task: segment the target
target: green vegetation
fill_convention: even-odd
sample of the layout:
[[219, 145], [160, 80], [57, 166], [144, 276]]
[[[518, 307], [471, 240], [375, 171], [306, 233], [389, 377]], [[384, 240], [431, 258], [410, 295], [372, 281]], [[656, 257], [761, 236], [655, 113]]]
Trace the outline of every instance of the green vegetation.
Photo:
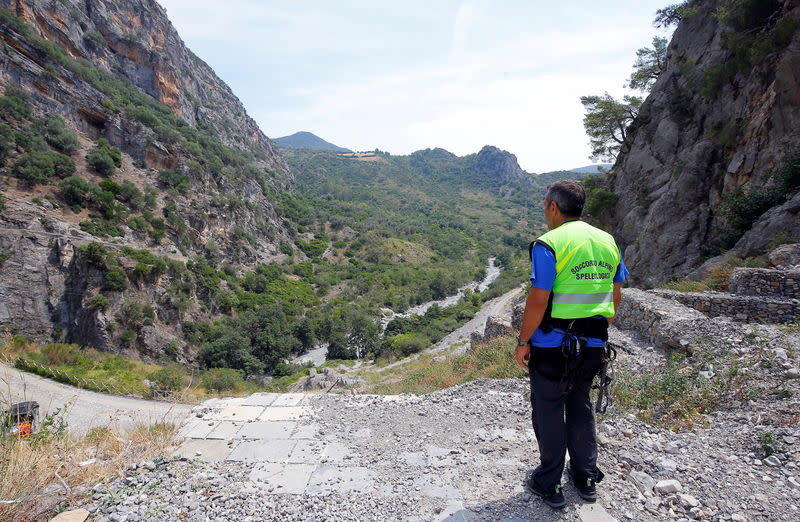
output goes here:
[[115, 169], [122, 166], [122, 158], [120, 150], [110, 145], [106, 140], [101, 138], [92, 149], [87, 157], [87, 163], [100, 174], [104, 176], [109, 176], [113, 174]]
[[51, 115], [47, 122], [46, 133], [46, 140], [50, 145], [62, 153], [69, 154], [77, 150], [80, 145], [77, 134], [72, 129], [67, 129], [63, 118], [57, 115]]
[[768, 266], [768, 261], [763, 257], [759, 257], [743, 259], [732, 256], [725, 262], [711, 268], [706, 271], [701, 281], [694, 281], [683, 278], [678, 278], [661, 285], [662, 289], [674, 290], [684, 292], [694, 292], [711, 291], [728, 292], [730, 277], [733, 269], [738, 267], [761, 268]]
[[729, 0], [721, 5], [714, 14], [722, 24], [731, 29], [722, 33], [722, 46], [728, 50], [728, 56], [718, 65], [707, 70], [701, 94], [707, 97], [712, 97], [726, 85], [730, 83], [737, 74], [749, 74], [757, 64], [767, 57], [783, 51], [790, 42], [799, 22], [785, 17], [777, 21], [774, 15], [782, 9], [782, 3], [777, 0]]
[[30, 185], [45, 184], [55, 175], [62, 177], [71, 176], [75, 171], [75, 164], [73, 160], [67, 156], [53, 151], [44, 151], [34, 150], [25, 154], [15, 161], [11, 169], [11, 174]]
[[606, 225], [612, 213], [620, 196], [604, 187], [604, 178], [599, 176], [588, 176], [583, 179], [583, 184], [586, 194], [586, 202], [585, 206], [586, 218], [596, 225]]
[[372, 393], [387, 394], [409, 393], [422, 394], [465, 383], [480, 378], [498, 379], [528, 376], [518, 365], [514, 358], [514, 341], [510, 338], [502, 338], [484, 345], [480, 345], [464, 354], [434, 362], [431, 355], [424, 355], [417, 360], [407, 363], [399, 377], [395, 371], [381, 372], [370, 387]]
[[733, 246], [752, 226], [763, 213], [773, 207], [780, 204], [797, 192], [800, 187], [800, 148], [792, 148], [785, 153], [777, 170], [764, 176], [762, 183], [752, 183], [746, 187], [739, 186], [725, 195], [717, 210], [717, 215], [723, 220], [724, 226], [720, 227], [720, 249], [725, 250]]

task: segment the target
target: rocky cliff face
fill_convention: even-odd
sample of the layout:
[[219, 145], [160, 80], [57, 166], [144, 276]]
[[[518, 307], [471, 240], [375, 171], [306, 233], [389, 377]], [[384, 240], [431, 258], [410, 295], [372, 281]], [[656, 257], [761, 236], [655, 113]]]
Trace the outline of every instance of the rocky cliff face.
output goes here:
[[[0, 5], [26, 21], [36, 33], [57, 45], [72, 57], [126, 77], [139, 89], [169, 107], [177, 117], [194, 127], [211, 127], [222, 142], [229, 147], [248, 148], [253, 146], [263, 151], [262, 166], [283, 179], [289, 175], [280, 156], [228, 86], [216, 76], [213, 70], [186, 47], [169, 20], [165, 10], [154, 0], [91, 1], [69, 0], [55, 2], [44, 0], [0, 0]], [[102, 135], [150, 168], [175, 168], [180, 151], [140, 135], [134, 125], [119, 116], [104, 100], [105, 96], [69, 75], [60, 74], [60, 81], [50, 81], [44, 73], [48, 63], [29, 49], [7, 27], [2, 36], [8, 46], [0, 54], [0, 83], [21, 86], [33, 94], [37, 108], [44, 113], [59, 113], [90, 137]]]
[[514, 154], [499, 149], [493, 146], [484, 146], [478, 153], [474, 161], [472, 168], [478, 173], [493, 177], [503, 181], [516, 180], [530, 180], [531, 176], [521, 169]]
[[[720, 21], [717, 11], [719, 0], [692, 1], [693, 13], [682, 18], [668, 48], [668, 64], [651, 91], [631, 129], [634, 136], [629, 153], [621, 153], [608, 179], [608, 187], [620, 197], [609, 224], [619, 243], [635, 284], [651, 286], [677, 275], [686, 274], [715, 253], [713, 246], [719, 243], [720, 230], [726, 226], [717, 211], [724, 196], [738, 187], [767, 183], [765, 176], [779, 164], [787, 148], [797, 145], [800, 134], [800, 33], [797, 29], [800, 12], [797, 1], [775, 2], [776, 9], [759, 29], [738, 32]], [[772, 235], [779, 231], [800, 238], [799, 202], [793, 200], [767, 214], [736, 246], [738, 252], [749, 255], [766, 249]], [[758, 59], [743, 65], [730, 34], [752, 35], [762, 31], [771, 38], [780, 31], [782, 41], [762, 52], [753, 45], [741, 51]]]
[[[8, 161], [0, 161], [0, 175], [3, 179], [0, 219], [0, 328], [33, 337], [66, 340], [103, 349], [125, 350], [119, 338], [125, 328], [135, 332], [140, 350], [155, 358], [180, 337], [183, 321], [209, 319], [214, 313], [213, 303], [185, 280], [200, 280], [184, 262], [200, 255], [220, 264], [248, 267], [286, 256], [277, 251], [280, 240], [292, 241], [274, 204], [276, 194], [291, 188], [293, 178], [278, 152], [223, 81], [184, 45], [159, 4], [153, 0], [0, 0], [0, 94], [22, 91], [32, 109], [32, 117], [6, 119], [6, 123], [23, 130], [42, 123], [36, 119], [59, 114], [80, 137], [80, 147], [70, 154], [77, 167], [76, 175], [96, 186], [104, 179], [86, 165], [85, 157], [97, 139], [103, 138], [122, 151], [122, 161], [111, 181], [130, 183], [155, 195], [150, 218], [165, 224], [166, 237], [158, 239], [133, 228], [127, 216], [143, 219], [134, 206], [126, 210], [117, 222], [122, 238], [89, 234], [78, 225], [97, 216], [59, 203], [58, 178], [39, 186], [27, 186], [11, 175], [11, 164], [28, 151], [19, 144], [10, 149]], [[104, 245], [132, 283], [126, 290], [106, 292], [109, 301], [101, 307], [89, 302], [103, 290], [106, 267], [100, 270], [88, 264], [80, 249], [93, 242]], [[124, 255], [124, 247], [152, 252], [155, 256], [180, 263], [182, 273], [167, 271], [136, 280], [136, 260]], [[125, 325], [129, 303], [136, 303], [153, 316], [142, 323]], [[178, 190], [167, 181], [171, 176], [188, 184]], [[176, 359], [191, 362], [192, 354], [179, 354]], [[159, 171], [170, 170], [166, 178]]]

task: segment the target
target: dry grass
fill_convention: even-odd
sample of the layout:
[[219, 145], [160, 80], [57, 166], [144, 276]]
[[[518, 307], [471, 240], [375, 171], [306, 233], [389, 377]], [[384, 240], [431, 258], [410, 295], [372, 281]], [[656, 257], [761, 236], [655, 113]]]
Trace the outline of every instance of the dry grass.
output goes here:
[[732, 256], [726, 262], [708, 269], [701, 281], [694, 281], [684, 278], [678, 278], [663, 284], [660, 288], [684, 292], [695, 292], [712, 291], [727, 292], [731, 274], [734, 268], [742, 267], [753, 268], [763, 268], [770, 265], [765, 257], [756, 257], [743, 260]]
[[47, 520], [62, 507], [77, 502], [89, 493], [94, 485], [111, 476], [123, 476], [126, 465], [154, 458], [165, 453], [177, 430], [177, 425], [165, 423], [148, 426], [139, 426], [128, 432], [117, 432], [105, 427], [95, 428], [83, 437], [68, 433], [58, 414], [43, 420], [42, 425], [27, 442], [17, 441], [15, 437], [8, 435], [0, 437], [0, 500], [10, 502], [0, 504], [0, 520]]
[[446, 357], [427, 354], [398, 368], [392, 368], [374, 375], [368, 392], [382, 394], [393, 394], [406, 393], [423, 394], [461, 384], [480, 378], [501, 379], [515, 377], [526, 377], [527, 373], [518, 366], [514, 358], [514, 348], [515, 342], [512, 336], [495, 340], [460, 355]]

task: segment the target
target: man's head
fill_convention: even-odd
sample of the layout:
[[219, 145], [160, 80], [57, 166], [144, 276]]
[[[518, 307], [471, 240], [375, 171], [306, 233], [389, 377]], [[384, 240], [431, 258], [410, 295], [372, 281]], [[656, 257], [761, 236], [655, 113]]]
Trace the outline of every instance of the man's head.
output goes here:
[[551, 230], [561, 225], [566, 221], [580, 218], [582, 213], [585, 201], [585, 192], [581, 184], [575, 180], [563, 180], [550, 184], [547, 188], [544, 204], [544, 212], [548, 227]]

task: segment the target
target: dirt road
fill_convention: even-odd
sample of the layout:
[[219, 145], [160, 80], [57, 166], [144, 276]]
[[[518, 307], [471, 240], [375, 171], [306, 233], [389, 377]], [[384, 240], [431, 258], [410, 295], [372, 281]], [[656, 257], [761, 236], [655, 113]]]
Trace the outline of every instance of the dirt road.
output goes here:
[[186, 417], [191, 407], [184, 404], [138, 399], [99, 393], [73, 387], [18, 370], [5, 364], [0, 364], [0, 409], [6, 409], [10, 403], [32, 400], [40, 404], [40, 421], [49, 412], [66, 407], [66, 419], [71, 432], [82, 434], [97, 426], [108, 426], [126, 430], [138, 424], [152, 424], [165, 421], [179, 423]]

